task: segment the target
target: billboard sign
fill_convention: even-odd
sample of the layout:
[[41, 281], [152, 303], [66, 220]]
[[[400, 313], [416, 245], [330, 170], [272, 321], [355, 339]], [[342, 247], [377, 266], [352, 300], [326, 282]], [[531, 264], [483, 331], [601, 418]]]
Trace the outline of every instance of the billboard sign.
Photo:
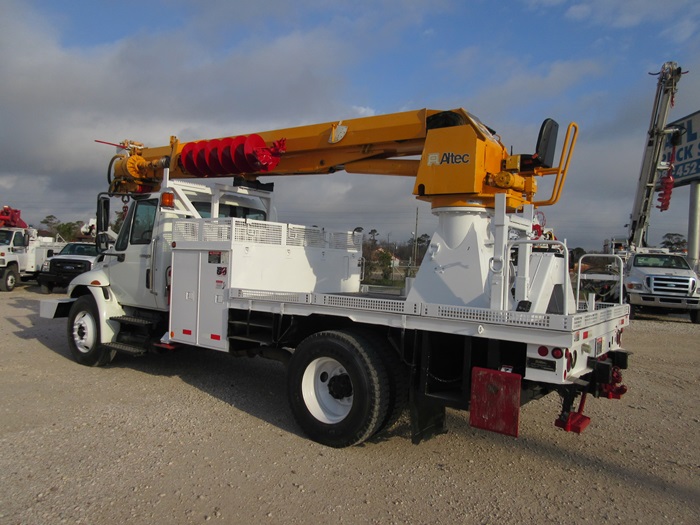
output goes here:
[[[675, 148], [675, 157], [673, 160], [673, 176], [675, 180], [674, 186], [677, 187], [689, 184], [694, 181], [700, 181], [700, 111], [699, 111], [671, 123], [666, 127], [674, 127], [682, 129], [681, 143]], [[662, 157], [662, 161], [669, 162], [673, 150], [669, 135], [664, 146]]]

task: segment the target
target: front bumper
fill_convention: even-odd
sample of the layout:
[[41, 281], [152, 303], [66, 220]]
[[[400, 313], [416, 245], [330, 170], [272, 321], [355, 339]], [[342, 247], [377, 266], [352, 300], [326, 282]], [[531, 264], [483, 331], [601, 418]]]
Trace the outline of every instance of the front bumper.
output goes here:
[[57, 274], [49, 272], [41, 272], [37, 277], [37, 282], [41, 285], [51, 285], [61, 287], [67, 287], [70, 282], [78, 275], [81, 273], [69, 274]]
[[692, 297], [671, 296], [665, 295], [637, 294], [628, 292], [628, 300], [630, 305], [637, 306], [643, 306], [667, 309], [690, 310], [695, 310], [700, 309], [700, 298], [696, 296]]
[[69, 299], [58, 299], [40, 300], [40, 309], [39, 313], [41, 318], [55, 319], [56, 318], [64, 318], [68, 317], [72, 305], [76, 299], [73, 298]]

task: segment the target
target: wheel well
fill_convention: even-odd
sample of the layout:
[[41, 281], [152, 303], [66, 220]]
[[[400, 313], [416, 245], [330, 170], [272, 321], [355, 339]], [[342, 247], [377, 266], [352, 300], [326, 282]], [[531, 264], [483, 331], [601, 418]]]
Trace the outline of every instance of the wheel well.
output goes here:
[[314, 314], [307, 317], [298, 317], [293, 320], [296, 324], [294, 347], [309, 335], [323, 331], [336, 331], [340, 330], [357, 331], [368, 333], [375, 333], [387, 338], [387, 327], [355, 322], [349, 318]]
[[78, 298], [82, 296], [90, 294], [90, 292], [87, 286], [77, 286], [72, 290], [71, 294], [71, 298], [77, 299]]
[[[71, 292], [70, 298], [76, 299], [82, 296], [86, 295], [91, 294], [90, 287], [83, 285], [79, 285], [74, 288]], [[105, 300], [108, 300], [110, 293], [108, 287], [104, 286], [103, 287], [99, 287]]]

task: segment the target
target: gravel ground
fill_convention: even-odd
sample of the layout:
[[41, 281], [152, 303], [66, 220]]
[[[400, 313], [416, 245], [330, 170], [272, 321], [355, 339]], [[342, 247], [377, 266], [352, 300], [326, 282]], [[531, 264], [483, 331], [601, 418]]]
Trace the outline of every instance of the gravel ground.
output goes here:
[[583, 434], [566, 433], [552, 426], [559, 409], [559, 398], [552, 395], [522, 408], [519, 439], [471, 429], [467, 414], [448, 410], [448, 433], [416, 446], [411, 444], [408, 423], [402, 419], [384, 439], [340, 451], [324, 447], [301, 437], [288, 409], [282, 364], [260, 359], [235, 359], [214, 352], [190, 349], [167, 355], [134, 358], [119, 357], [107, 368], [87, 368], [71, 361], [66, 341], [66, 320], [45, 320], [38, 317], [38, 287], [24, 285], [0, 298], [0, 524], [69, 524], [310, 523], [478, 523], [646, 523], [700, 524], [700, 454], [696, 443], [700, 422], [699, 396], [700, 327], [681, 317], [638, 317], [622, 337], [626, 348], [634, 352], [624, 378], [630, 392], [620, 401], [589, 400], [586, 412], [593, 421]]

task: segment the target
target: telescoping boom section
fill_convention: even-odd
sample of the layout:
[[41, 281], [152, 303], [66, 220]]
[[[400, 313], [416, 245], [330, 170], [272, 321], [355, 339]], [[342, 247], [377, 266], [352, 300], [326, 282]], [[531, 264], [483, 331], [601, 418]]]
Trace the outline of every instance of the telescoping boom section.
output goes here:
[[[563, 406], [554, 424], [567, 431], [581, 432], [591, 421], [583, 413], [587, 396], [617, 398], [625, 393], [620, 371], [627, 367], [627, 353], [621, 347], [621, 333], [629, 323], [627, 305], [603, 302], [587, 290], [585, 278], [570, 275], [569, 250], [539, 218], [536, 208], [555, 204], [561, 195], [577, 137], [577, 125], [570, 123], [556, 163], [557, 123], [548, 119], [542, 124], [534, 154], [510, 154], [496, 133], [465, 110], [420, 110], [183, 143], [173, 137], [167, 146], [151, 148], [126, 140], [109, 165], [109, 193], [98, 198], [98, 244], [106, 257], [102, 267], [80, 275], [69, 285], [69, 299], [42, 302], [42, 317], [68, 316], [71, 353], [84, 365], [106, 365], [117, 352], [133, 355], [185, 345], [242, 356], [278, 359], [287, 365], [287, 390], [291, 412], [305, 435], [334, 448], [362, 443], [390, 428], [407, 408], [410, 412], [412, 437], [415, 442], [444, 430], [446, 409], [470, 410], [470, 423], [477, 428], [518, 436], [520, 405], [552, 393], [560, 394]], [[365, 265], [360, 232], [333, 232], [321, 227], [275, 222], [271, 184], [259, 182], [259, 177], [342, 172], [414, 177], [414, 196], [430, 204], [439, 224], [416, 274], [407, 276], [401, 289], [368, 289], [362, 284]], [[119, 235], [110, 243], [107, 234], [108, 204], [114, 195], [129, 204]], [[549, 175], [552, 189], [545, 198], [536, 198], [538, 179]], [[622, 264], [614, 255], [602, 264]]]

